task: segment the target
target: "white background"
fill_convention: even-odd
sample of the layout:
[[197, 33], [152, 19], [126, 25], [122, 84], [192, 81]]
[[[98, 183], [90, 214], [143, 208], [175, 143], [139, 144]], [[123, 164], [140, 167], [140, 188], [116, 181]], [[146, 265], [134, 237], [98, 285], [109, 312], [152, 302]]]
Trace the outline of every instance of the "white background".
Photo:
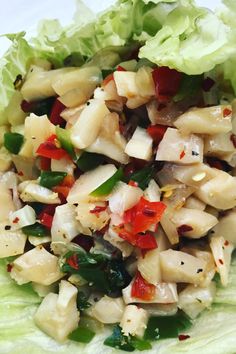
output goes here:
[[[58, 18], [64, 24], [70, 23], [75, 9], [75, 0], [0, 0], [0, 34], [17, 32], [24, 30], [31, 33], [35, 31], [37, 24], [40, 19], [51, 18], [49, 19]], [[103, 11], [109, 4], [114, 3], [114, 0], [83, 0], [94, 11]], [[214, 9], [220, 4], [220, 0], [195, 0], [200, 5]], [[6, 39], [0, 38], [0, 55], [3, 54], [9, 45], [9, 43]]]

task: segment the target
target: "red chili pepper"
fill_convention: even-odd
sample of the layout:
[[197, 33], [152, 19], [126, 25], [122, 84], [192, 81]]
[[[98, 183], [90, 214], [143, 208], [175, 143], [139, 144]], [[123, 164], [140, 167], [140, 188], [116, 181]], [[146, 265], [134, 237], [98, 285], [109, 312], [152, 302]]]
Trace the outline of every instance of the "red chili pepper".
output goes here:
[[127, 230], [123, 227], [124, 228], [118, 228], [118, 232], [119, 236], [120, 237], [128, 242], [134, 246], [135, 246], [143, 250], [147, 250], [156, 249], [158, 246], [155, 237], [151, 233], [141, 234], [135, 234]]
[[153, 70], [152, 75], [154, 82], [155, 87], [156, 95], [157, 98], [160, 103], [165, 103], [169, 101], [177, 92], [180, 86], [181, 78], [182, 78], [182, 74], [174, 69], [171, 69], [167, 67], [163, 66], [164, 67], [159, 67]]
[[134, 187], [138, 187], [138, 183], [134, 181], [130, 180], [128, 184], [130, 186]]
[[116, 69], [116, 71], [128, 71], [126, 69], [119, 65], [118, 66]]
[[157, 125], [150, 125], [147, 129], [148, 134], [152, 137], [153, 140], [156, 145], [160, 145], [159, 144], [163, 138], [166, 131], [168, 127], [169, 126]]
[[223, 117], [225, 118], [231, 114], [232, 112], [233, 111], [227, 108], [226, 107], [223, 111]]
[[141, 197], [138, 203], [132, 208], [128, 210], [124, 213], [124, 219], [125, 223], [129, 223], [131, 224], [132, 232], [135, 234], [147, 231], [153, 224], [157, 224], [160, 220], [166, 208], [165, 204], [161, 202], [150, 202], [142, 197]]
[[182, 341], [187, 339], [191, 337], [188, 335], [180, 334], [178, 337], [180, 342], [181, 341]]
[[59, 198], [60, 198], [62, 203], [65, 203], [66, 201], [66, 199], [70, 191], [70, 190], [75, 182], [75, 178], [71, 175], [67, 175], [63, 180], [60, 185], [53, 187], [53, 190], [54, 192], [59, 194]]
[[189, 232], [193, 230], [192, 226], [184, 224], [182, 225], [180, 225], [177, 229], [178, 235], [181, 236], [185, 233], [188, 232]]
[[8, 263], [7, 266], [7, 272], [11, 272], [13, 267], [13, 264]]
[[51, 135], [46, 141], [39, 146], [36, 152], [39, 156], [51, 159], [59, 160], [63, 158], [66, 158], [71, 159], [67, 152], [63, 149], [57, 146], [58, 142], [57, 141], [57, 136], [55, 135]]
[[155, 295], [156, 287], [152, 284], [148, 283], [142, 276], [138, 271], [137, 273], [134, 280], [131, 290], [131, 295], [132, 297], [144, 300], [149, 301], [153, 299]]
[[46, 213], [41, 213], [39, 219], [41, 223], [41, 224], [50, 229], [51, 229], [53, 220], [53, 216]]
[[182, 158], [183, 159], [186, 154], [184, 150], [182, 150], [179, 157], [181, 161]]
[[71, 268], [75, 269], [76, 270], [80, 269], [79, 268], [78, 262], [78, 258], [76, 254], [74, 254], [67, 259], [67, 264], [71, 266]]
[[90, 213], [93, 214], [99, 214], [101, 212], [106, 210], [107, 208], [107, 206], [96, 206], [94, 209], [90, 210]]
[[40, 157], [40, 169], [43, 171], [49, 171], [51, 167], [51, 159], [44, 157]]
[[73, 186], [75, 182], [75, 178], [71, 175], [68, 174], [63, 180], [60, 184], [60, 186], [63, 186], [71, 188]]
[[225, 246], [228, 246], [229, 245], [229, 241], [227, 239], [224, 243]]
[[137, 234], [136, 237], [136, 247], [137, 247], [143, 250], [148, 250], [155, 249], [158, 247], [156, 239], [151, 233], [147, 233], [145, 234]]
[[71, 188], [66, 186], [55, 186], [57, 187], [53, 187], [52, 189], [56, 194], [57, 192], [62, 203], [65, 203], [66, 201], [66, 199], [69, 193]]
[[48, 228], [51, 228], [54, 214], [55, 214], [55, 210], [58, 205], [56, 204], [54, 205], [46, 205], [38, 216], [39, 219], [41, 223], [42, 224]]
[[17, 224], [18, 223], [20, 219], [17, 217], [13, 220], [14, 225], [15, 224]]
[[56, 125], [60, 125], [60, 126], [64, 124], [65, 122], [65, 121], [61, 116], [62, 111], [67, 107], [58, 100], [59, 99], [55, 99], [50, 115], [50, 120], [52, 124]]
[[21, 103], [21, 109], [26, 113], [32, 112], [35, 106], [35, 102], [29, 102], [25, 100], [24, 99]]

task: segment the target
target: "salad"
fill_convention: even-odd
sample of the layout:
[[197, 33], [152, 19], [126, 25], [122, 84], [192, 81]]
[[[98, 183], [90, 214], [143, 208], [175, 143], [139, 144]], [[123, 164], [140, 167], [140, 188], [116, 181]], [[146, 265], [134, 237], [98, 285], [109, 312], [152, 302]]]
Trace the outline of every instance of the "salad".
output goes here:
[[1, 207], [0, 224], [0, 300], [1, 326], [0, 348], [2, 353], [66, 353], [70, 351], [114, 353], [118, 350], [166, 353], [199, 352], [204, 345], [204, 353], [235, 353], [236, 344], [234, 336], [236, 315], [234, 250], [236, 243], [236, 148], [235, 51], [234, 2], [227, 0], [225, 10], [215, 15], [206, 9], [197, 8], [191, 0], [170, 1], [122, 0], [96, 19], [80, 1], [74, 25], [63, 29], [57, 21], [43, 21], [38, 36], [27, 42], [23, 33], [6, 35], [14, 43], [0, 63], [0, 172]]

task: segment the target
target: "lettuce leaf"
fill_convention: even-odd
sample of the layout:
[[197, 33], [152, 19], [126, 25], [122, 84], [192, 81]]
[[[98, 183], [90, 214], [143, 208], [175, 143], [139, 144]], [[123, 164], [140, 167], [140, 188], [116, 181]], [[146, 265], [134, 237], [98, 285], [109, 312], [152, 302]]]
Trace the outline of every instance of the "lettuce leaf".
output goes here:
[[[59, 344], [40, 331], [35, 325], [33, 321], [33, 316], [41, 300], [33, 291], [31, 285], [18, 286], [10, 278], [6, 271], [7, 260], [0, 260], [0, 267], [0, 348], [1, 353], [16, 354], [46, 354], [57, 353], [66, 354], [80, 352], [84, 354], [102, 354], [121, 353], [120, 351], [104, 346], [103, 343], [106, 337], [112, 332], [106, 328], [102, 332], [98, 332], [94, 338], [89, 344], [85, 345], [71, 341], [69, 341], [64, 344]], [[235, 298], [236, 280], [236, 258], [234, 258], [231, 269], [229, 286], [225, 288], [219, 286], [214, 304], [211, 309], [205, 311], [200, 317], [196, 319], [194, 325], [184, 333], [190, 335], [189, 339], [180, 342], [178, 339], [160, 340], [153, 344], [153, 349], [148, 351], [149, 354], [176, 354], [185, 353], [198, 354], [202, 352], [205, 354], [235, 354], [236, 340], [235, 334], [236, 328], [236, 302]], [[136, 354], [141, 352], [135, 351]]]
[[24, 38], [25, 32], [21, 32], [17, 34], [9, 34], [5, 36], [12, 41], [12, 45], [5, 55], [0, 61], [0, 125], [7, 124], [7, 119], [4, 113], [4, 110], [7, 106], [11, 97], [15, 91], [14, 86], [14, 82], [18, 74], [24, 76], [26, 73], [29, 65], [29, 61], [37, 54], [35, 50], [27, 42]]
[[193, 5], [187, 4], [189, 6], [180, 6], [169, 13], [161, 30], [152, 38], [146, 41], [145, 45], [140, 50], [140, 58], [146, 58], [160, 66], [168, 66], [191, 75], [197, 75], [211, 70], [218, 64], [225, 62], [234, 52], [232, 45], [231, 29], [215, 14], [204, 8], [197, 8]]

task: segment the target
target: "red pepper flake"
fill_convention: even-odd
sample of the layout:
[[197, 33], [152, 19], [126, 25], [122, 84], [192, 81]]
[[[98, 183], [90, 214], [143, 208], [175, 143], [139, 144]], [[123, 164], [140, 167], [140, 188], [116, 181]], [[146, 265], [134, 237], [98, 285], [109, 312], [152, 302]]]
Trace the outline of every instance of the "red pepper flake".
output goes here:
[[18, 174], [20, 176], [24, 176], [23, 172], [21, 171], [19, 171]]
[[93, 214], [97, 214], [101, 212], [106, 210], [107, 208], [107, 206], [96, 206], [94, 209], [90, 210], [90, 213]]
[[229, 241], [227, 239], [224, 243], [225, 246], [228, 246], [229, 245]]
[[128, 184], [130, 186], [134, 187], [138, 187], [138, 183], [134, 181], [130, 180]]
[[191, 338], [190, 337], [189, 335], [180, 334], [178, 337], [180, 342], [181, 341]]
[[236, 147], [236, 135], [235, 134], [231, 134], [230, 139], [234, 146], [235, 149]]
[[184, 158], [186, 154], [184, 150], [182, 150], [179, 156], [180, 160]]
[[7, 272], [11, 272], [13, 267], [13, 265], [11, 264], [7, 264]]
[[17, 224], [18, 223], [20, 219], [17, 217], [13, 220], [14, 225], [15, 224]]
[[232, 113], [232, 110], [228, 109], [230, 108], [225, 108], [223, 111], [223, 116], [224, 118], [228, 116]]
[[147, 216], [148, 217], [155, 217], [156, 216], [156, 212], [155, 211], [150, 209], [146, 207], [146, 209], [145, 207], [142, 211], [143, 215]]
[[218, 260], [221, 265], [225, 264], [224, 263], [222, 259], [220, 259]]
[[67, 259], [67, 264], [71, 266], [70, 267], [76, 270], [80, 269], [79, 268], [78, 262], [78, 258], [76, 254], [74, 254]]
[[181, 236], [185, 233], [188, 232], [192, 231], [193, 229], [190, 225], [182, 224], [184, 225], [180, 225], [177, 229], [178, 235]]

